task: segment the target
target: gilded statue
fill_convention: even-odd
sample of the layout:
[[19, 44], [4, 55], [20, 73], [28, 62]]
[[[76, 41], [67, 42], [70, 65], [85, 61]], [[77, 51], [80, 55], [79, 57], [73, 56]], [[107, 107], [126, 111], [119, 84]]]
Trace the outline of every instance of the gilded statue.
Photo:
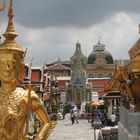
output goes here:
[[16, 81], [19, 75], [19, 74], [24, 66], [24, 62], [25, 52], [17, 43], [15, 39], [17, 35], [17, 34], [14, 29], [13, 22], [13, 16], [14, 16], [12, 4], [12, 0], [10, 0], [8, 16], [8, 23], [6, 31], [3, 35], [5, 38], [4, 42], [0, 45], [0, 99], [0, 140], [29, 140], [29, 130], [28, 126], [29, 112], [32, 111], [34, 112], [41, 123], [41, 127], [36, 135], [35, 140], [46, 140], [51, 132], [53, 127], [52, 122], [51, 122], [47, 112], [39, 98], [34, 92], [29, 89], [26, 90], [22, 88], [18, 88], [16, 85]]
[[138, 39], [134, 45], [133, 45], [129, 51], [130, 60], [130, 64], [128, 66], [129, 77], [129, 81], [128, 83], [131, 91], [132, 97], [132, 101], [135, 106], [135, 111], [140, 111], [140, 39]]

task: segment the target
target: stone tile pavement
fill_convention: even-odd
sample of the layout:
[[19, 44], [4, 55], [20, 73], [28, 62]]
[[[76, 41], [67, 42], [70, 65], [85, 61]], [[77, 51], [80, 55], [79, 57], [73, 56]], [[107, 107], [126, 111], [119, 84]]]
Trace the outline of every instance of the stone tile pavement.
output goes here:
[[[48, 139], [49, 140], [95, 140], [94, 137], [94, 131], [92, 127], [91, 128], [91, 123], [87, 123], [89, 122], [87, 120], [83, 120], [81, 119], [80, 118], [79, 123], [76, 123], [72, 125], [71, 122], [69, 114], [68, 114], [65, 119], [66, 120], [59, 120], [55, 128]], [[97, 129], [96, 131], [96, 135], [98, 135], [99, 131]], [[97, 140], [97, 138], [95, 139]]]

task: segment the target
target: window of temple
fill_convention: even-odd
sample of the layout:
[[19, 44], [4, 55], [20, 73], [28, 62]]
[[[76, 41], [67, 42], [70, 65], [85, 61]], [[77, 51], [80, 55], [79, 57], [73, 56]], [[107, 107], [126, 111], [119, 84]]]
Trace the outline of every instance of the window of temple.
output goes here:
[[98, 78], [102, 78], [103, 76], [103, 74], [98, 74]]
[[93, 74], [89, 74], [88, 76], [89, 78], [93, 78], [95, 76]]
[[107, 76], [111, 78], [112, 77], [112, 73], [109, 73]]

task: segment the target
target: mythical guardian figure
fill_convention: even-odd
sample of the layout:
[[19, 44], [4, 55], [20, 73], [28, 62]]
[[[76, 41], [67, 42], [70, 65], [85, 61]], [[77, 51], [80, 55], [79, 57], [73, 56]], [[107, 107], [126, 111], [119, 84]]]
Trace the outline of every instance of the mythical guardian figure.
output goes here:
[[83, 54], [81, 50], [81, 46], [80, 43], [76, 43], [76, 50], [74, 54], [71, 58], [70, 63], [71, 63], [72, 75], [72, 82], [74, 82], [77, 78], [77, 76], [80, 80], [85, 82], [86, 78], [86, 74], [85, 72], [87, 65], [87, 59]]
[[29, 134], [28, 136], [29, 130], [28, 126], [29, 112], [32, 111], [36, 114], [37, 117], [40, 121], [42, 125], [39, 131], [36, 136], [35, 140], [46, 140], [48, 137], [52, 129], [52, 123], [49, 118], [48, 114], [46, 111], [39, 98], [31, 89], [25, 90], [21, 88], [17, 88], [16, 85], [16, 81], [19, 75], [19, 74], [24, 66], [23, 60], [24, 60], [25, 53], [16, 42], [15, 39], [17, 35], [17, 34], [14, 29], [13, 22], [13, 16], [14, 16], [12, 4], [12, 0], [10, 0], [9, 10], [8, 17], [8, 25], [6, 31], [3, 36], [5, 37], [5, 38], [4, 42], [0, 45], [0, 79], [1, 84], [0, 89], [0, 139], [3, 140], [29, 140]]

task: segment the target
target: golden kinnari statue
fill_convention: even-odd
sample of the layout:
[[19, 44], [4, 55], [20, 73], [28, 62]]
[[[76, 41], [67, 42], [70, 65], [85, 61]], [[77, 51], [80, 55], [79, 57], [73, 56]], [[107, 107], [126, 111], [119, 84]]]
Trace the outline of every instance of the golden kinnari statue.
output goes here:
[[[131, 100], [133, 101], [135, 111], [140, 111], [140, 39], [138, 39], [135, 43], [130, 49], [129, 52], [130, 60], [130, 64], [128, 65], [129, 79], [129, 86], [131, 90], [132, 98]], [[140, 24], [139, 26], [139, 34], [140, 32]]]
[[[36, 136], [35, 140], [46, 140], [48, 137], [53, 128], [53, 125], [49, 118], [48, 114], [42, 104], [38, 96], [32, 91], [31, 90], [30, 85], [28, 90], [25, 90], [21, 88], [17, 88], [16, 85], [16, 80], [18, 77], [20, 72], [24, 66], [24, 62], [23, 64], [25, 53], [16, 42], [15, 39], [17, 35], [17, 34], [14, 29], [13, 22], [13, 16], [14, 16], [12, 4], [12, 0], [10, 0], [9, 10], [8, 15], [8, 23], [6, 31], [3, 35], [5, 38], [4, 42], [0, 45], [0, 79], [1, 83], [0, 90], [0, 140], [29, 140], [29, 130], [28, 126], [29, 114], [30, 110], [34, 112], [41, 123], [42, 124]], [[4, 4], [5, 6], [5, 2], [4, 0]], [[1, 10], [3, 10], [2, 7]]]

